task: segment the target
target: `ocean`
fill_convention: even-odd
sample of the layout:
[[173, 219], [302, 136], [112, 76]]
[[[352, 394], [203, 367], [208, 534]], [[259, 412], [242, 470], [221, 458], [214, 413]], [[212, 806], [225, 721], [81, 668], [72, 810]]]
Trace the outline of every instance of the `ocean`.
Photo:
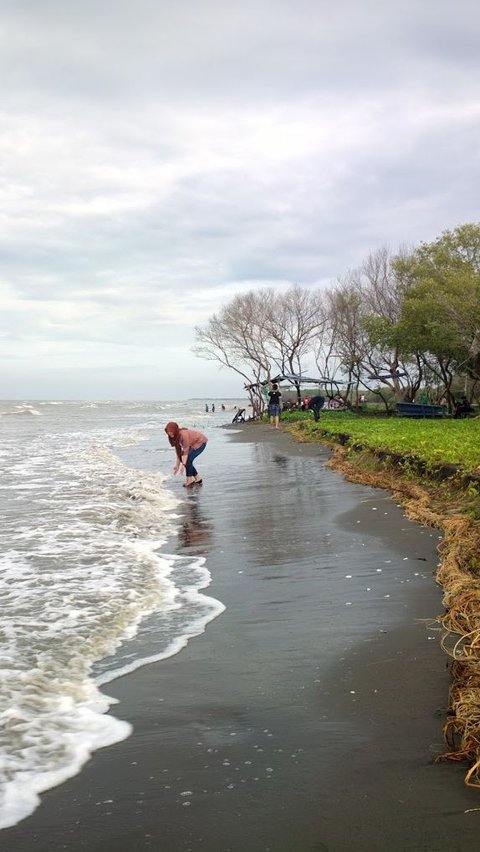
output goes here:
[[78, 773], [93, 751], [129, 737], [130, 725], [108, 712], [114, 702], [104, 691], [107, 683], [145, 664], [174, 655], [224, 609], [223, 604], [206, 593], [211, 577], [204, 558], [175, 554], [175, 539], [182, 517], [183, 494], [171, 475], [175, 457], [163, 431], [169, 419], [206, 432], [210, 440], [216, 429], [231, 420], [241, 400], [211, 400], [206, 414], [204, 400], [177, 402], [0, 402], [0, 417], [2, 476], [0, 484], [0, 649], [2, 676], [0, 680], [0, 828], [12, 826], [33, 812], [39, 803], [39, 794]]

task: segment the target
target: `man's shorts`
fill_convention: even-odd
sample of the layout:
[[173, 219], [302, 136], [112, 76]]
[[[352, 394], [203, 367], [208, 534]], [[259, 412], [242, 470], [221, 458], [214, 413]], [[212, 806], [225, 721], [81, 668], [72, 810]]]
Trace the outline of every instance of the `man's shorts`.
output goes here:
[[274, 404], [270, 404], [268, 408], [269, 410], [269, 416], [273, 417], [275, 416], [279, 416], [280, 414], [280, 405]]

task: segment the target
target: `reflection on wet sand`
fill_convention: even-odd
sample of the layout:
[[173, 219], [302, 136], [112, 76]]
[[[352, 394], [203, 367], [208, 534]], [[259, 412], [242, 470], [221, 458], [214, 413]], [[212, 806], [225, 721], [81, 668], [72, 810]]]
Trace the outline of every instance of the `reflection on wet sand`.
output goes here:
[[288, 464], [288, 459], [284, 456], [282, 456], [277, 454], [273, 456], [273, 461], [281, 467], [286, 468]]
[[213, 540], [213, 525], [211, 520], [205, 512], [199, 501], [199, 495], [190, 495], [185, 504], [183, 521], [179, 530], [179, 542], [180, 548], [188, 549], [196, 555], [205, 555], [205, 552], [211, 544]]

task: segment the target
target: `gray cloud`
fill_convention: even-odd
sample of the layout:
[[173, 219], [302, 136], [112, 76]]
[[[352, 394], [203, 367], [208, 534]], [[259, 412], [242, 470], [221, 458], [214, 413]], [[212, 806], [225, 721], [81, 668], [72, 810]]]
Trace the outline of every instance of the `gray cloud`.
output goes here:
[[480, 114], [478, 45], [480, 16], [473, 0], [392, 3], [312, 0], [247, 0], [239, 6], [211, 0], [185, 6], [169, 0], [88, 0], [74, 4], [48, 0], [41, 3], [3, 0], [0, 31], [0, 72], [3, 83], [0, 135], [0, 343], [5, 371], [1, 395], [41, 393], [84, 395], [159, 396], [158, 365], [172, 364], [172, 381], [186, 394], [232, 391], [232, 377], [190, 355], [194, 328], [237, 292], [256, 286], [326, 285], [380, 245], [413, 244], [478, 216]]

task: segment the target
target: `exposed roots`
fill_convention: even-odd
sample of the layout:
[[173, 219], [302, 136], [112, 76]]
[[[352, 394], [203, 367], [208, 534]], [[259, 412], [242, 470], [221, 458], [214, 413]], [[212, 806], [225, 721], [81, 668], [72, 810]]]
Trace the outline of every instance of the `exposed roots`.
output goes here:
[[[480, 789], [480, 521], [462, 515], [462, 485], [452, 483], [451, 491], [438, 492], [434, 486], [424, 487], [403, 477], [401, 467], [391, 460], [382, 462], [368, 454], [354, 453], [342, 446], [332, 445], [333, 451], [328, 466], [343, 473], [349, 480], [389, 490], [404, 507], [407, 517], [424, 525], [432, 526], [442, 530], [444, 536], [439, 548], [441, 562], [435, 578], [443, 588], [445, 613], [437, 619], [444, 629], [441, 645], [450, 658], [451, 685], [449, 697], [448, 718], [444, 726], [444, 735], [448, 750], [436, 759], [464, 762], [469, 766], [464, 781], [469, 786]], [[301, 437], [295, 429], [296, 438]]]

